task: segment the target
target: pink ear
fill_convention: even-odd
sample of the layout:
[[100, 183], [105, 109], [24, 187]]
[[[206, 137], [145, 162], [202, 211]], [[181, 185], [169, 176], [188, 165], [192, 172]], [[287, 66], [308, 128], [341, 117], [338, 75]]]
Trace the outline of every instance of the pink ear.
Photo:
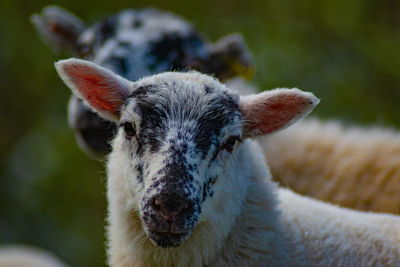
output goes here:
[[240, 108], [244, 122], [243, 133], [244, 137], [253, 137], [268, 134], [288, 126], [294, 122], [310, 113], [314, 107], [318, 104], [319, 100], [311, 93], [303, 92], [297, 89], [276, 89], [276, 90], [260, 93], [260, 94], [242, 97], [240, 101]]
[[131, 83], [127, 80], [115, 74], [108, 70], [93, 63], [86, 61], [77, 59], [59, 60], [55, 65], [58, 72], [63, 81], [67, 84], [75, 95], [79, 98], [83, 99], [96, 111], [103, 117], [110, 120], [119, 120], [120, 109], [130, 92]]

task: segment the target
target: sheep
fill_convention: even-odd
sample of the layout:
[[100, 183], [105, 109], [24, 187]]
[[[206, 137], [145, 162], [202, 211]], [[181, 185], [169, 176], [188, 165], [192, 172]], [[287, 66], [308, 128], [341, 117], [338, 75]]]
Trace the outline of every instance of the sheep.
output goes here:
[[[187, 21], [168, 12], [155, 9], [127, 9], [98, 21], [90, 27], [86, 27], [83, 21], [73, 14], [57, 6], [48, 6], [41, 13], [32, 15], [31, 20], [43, 41], [56, 52], [67, 51], [73, 55], [93, 62], [109, 69], [130, 80], [135, 80], [142, 76], [172, 70], [196, 69], [202, 72], [211, 73], [224, 80], [238, 76], [249, 77], [252, 73], [251, 69], [252, 61], [251, 56], [241, 35], [233, 34], [224, 37], [214, 44], [210, 43]], [[72, 96], [68, 105], [68, 119], [70, 127], [74, 130], [78, 145], [88, 154], [93, 157], [102, 158], [111, 150], [109, 143], [116, 131], [116, 124], [102, 119], [94, 113], [79, 100]]]
[[49, 252], [41, 249], [29, 246], [21, 245], [10, 245], [8, 246], [0, 246], [0, 267], [67, 267], [64, 263]]
[[264, 137], [259, 140], [271, 169], [273, 177], [281, 184], [303, 194], [356, 209], [400, 214], [400, 134], [393, 130], [376, 127], [345, 127], [342, 123], [334, 121], [323, 122], [316, 119], [304, 121], [275, 135]]
[[69, 59], [56, 62], [56, 68], [61, 78], [77, 97], [83, 99], [103, 118], [116, 122], [119, 126], [107, 164], [108, 232], [108, 253], [110, 266], [400, 266], [400, 217], [388, 214], [378, 214], [355, 211], [314, 200], [277, 186], [272, 180], [261, 149], [251, 138], [269, 134], [286, 127], [305, 116], [316, 106], [318, 100], [313, 94], [294, 89], [280, 89], [243, 97], [213, 78], [196, 72], [168, 72], [147, 77], [131, 82], [94, 63], [77, 59]]

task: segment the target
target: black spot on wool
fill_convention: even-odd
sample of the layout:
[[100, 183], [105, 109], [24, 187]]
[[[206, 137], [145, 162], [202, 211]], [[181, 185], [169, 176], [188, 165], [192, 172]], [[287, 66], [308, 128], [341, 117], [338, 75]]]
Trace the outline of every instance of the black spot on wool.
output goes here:
[[115, 56], [107, 59], [107, 64], [114, 66], [113, 70], [118, 74], [124, 77], [127, 75], [128, 71], [128, 59], [124, 57], [119, 57]]
[[206, 55], [205, 50], [204, 41], [201, 35], [193, 30], [193, 31], [188, 34], [184, 35], [177, 33], [167, 33], [163, 35], [157, 40], [153, 41], [150, 45], [151, 48], [148, 53], [148, 57], [153, 58], [153, 63], [149, 65], [150, 69], [154, 69], [161, 63], [167, 63], [171, 66], [170, 69], [173, 70], [184, 70], [192, 62], [199, 60], [203, 60]]
[[202, 202], [204, 202], [208, 196], [211, 197], [213, 196], [214, 192], [212, 188], [212, 185], [214, 185], [217, 179], [217, 177], [212, 177], [208, 179], [207, 182], [204, 183], [203, 187], [202, 198]]
[[133, 20], [132, 23], [132, 27], [135, 28], [140, 28], [143, 24], [142, 20], [141, 20], [138, 18], [137, 18]]
[[102, 21], [97, 24], [96, 27], [96, 35], [98, 36], [100, 44], [102, 44], [107, 40], [111, 38], [115, 35], [116, 31], [117, 21], [117, 16], [113, 15], [106, 18]]
[[205, 93], [207, 94], [211, 94], [214, 90], [213, 88], [207, 85], [203, 88], [205, 89]]
[[170, 156], [168, 160], [169, 161], [165, 166], [159, 174], [163, 176], [158, 180], [162, 183], [165, 183], [169, 185], [174, 184], [180, 187], [185, 184], [190, 184], [193, 180], [192, 175], [188, 172], [187, 167], [187, 163], [181, 151], [175, 151], [171, 152], [167, 152]]
[[76, 49], [78, 56], [85, 59], [92, 59], [93, 55], [99, 46], [100, 47], [107, 40], [114, 37], [116, 32], [117, 22], [117, 15], [111, 15], [93, 25], [88, 31], [91, 31], [94, 36], [94, 38], [89, 41], [85, 40], [84, 42], [80, 42], [80, 39], [77, 40]]
[[143, 183], [143, 163], [138, 163], [136, 166], [136, 170], [138, 171], [138, 175], [137, 180], [138, 178], [139, 183]]

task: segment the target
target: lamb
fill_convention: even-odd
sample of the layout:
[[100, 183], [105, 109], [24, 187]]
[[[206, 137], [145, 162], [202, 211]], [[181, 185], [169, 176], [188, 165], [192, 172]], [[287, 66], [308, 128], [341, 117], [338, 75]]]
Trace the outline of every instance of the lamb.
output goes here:
[[108, 216], [109, 264], [113, 266], [400, 266], [400, 220], [399, 216], [360, 212], [342, 208], [298, 195], [287, 189], [280, 188], [272, 181], [264, 156], [259, 147], [251, 138], [272, 133], [288, 126], [309, 113], [319, 101], [314, 95], [295, 89], [279, 89], [245, 97], [240, 96], [213, 78], [196, 72], [169, 72], [155, 75], [131, 82], [93, 63], [76, 59], [69, 59], [56, 62], [56, 69], [63, 80], [77, 97], [84, 99], [101, 117], [118, 123], [119, 127], [107, 165], [108, 181], [107, 186]]

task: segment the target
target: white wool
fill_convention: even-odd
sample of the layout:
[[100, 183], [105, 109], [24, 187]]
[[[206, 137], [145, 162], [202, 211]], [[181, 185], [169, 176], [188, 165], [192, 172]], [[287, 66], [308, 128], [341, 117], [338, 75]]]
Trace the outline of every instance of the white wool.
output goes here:
[[395, 213], [400, 213], [400, 133], [391, 129], [386, 129], [378, 127], [345, 127], [340, 122], [332, 121], [325, 122], [315, 119], [309, 119], [300, 122], [285, 130], [272, 135], [263, 137], [259, 139], [275, 180], [299, 193], [353, 208], [364, 210]]

